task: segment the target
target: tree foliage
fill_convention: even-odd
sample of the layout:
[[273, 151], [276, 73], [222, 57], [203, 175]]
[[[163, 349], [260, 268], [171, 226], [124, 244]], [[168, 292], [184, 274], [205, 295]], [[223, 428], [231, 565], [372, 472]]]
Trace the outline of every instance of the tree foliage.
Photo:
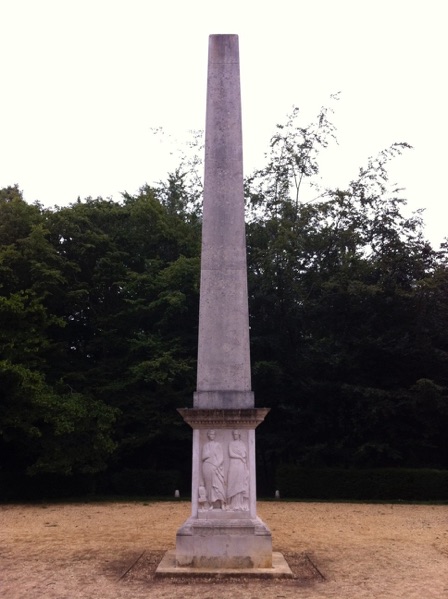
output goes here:
[[[295, 111], [273, 138], [266, 168], [256, 172], [246, 188], [252, 218], [248, 230], [254, 384], [258, 401], [276, 408], [266, 426], [270, 431], [263, 445], [273, 461], [295, 461], [306, 465], [349, 466], [446, 466], [447, 446], [443, 433], [448, 423], [446, 333], [436, 334], [446, 321], [444, 302], [434, 288], [446, 275], [446, 263], [424, 238], [421, 211], [405, 217], [405, 204], [399, 189], [389, 183], [387, 163], [410, 146], [396, 143], [367, 162], [345, 189], [323, 189], [313, 201], [300, 202], [300, 189], [309, 178], [308, 189], [317, 189], [318, 166], [313, 157], [332, 139], [335, 130], [326, 123], [327, 111], [321, 112], [308, 131], [295, 124], [299, 112]], [[273, 431], [283, 429], [282, 444]], [[423, 440], [422, 429], [432, 440]]]
[[45, 472], [70, 473], [99, 471], [105, 468], [107, 460], [118, 463], [128, 460], [156, 466], [173, 458], [173, 438], [179, 441], [183, 434], [177, 422], [175, 408], [188, 402], [194, 387], [194, 351], [197, 314], [199, 255], [199, 235], [198, 218], [173, 209], [172, 197], [160, 202], [151, 189], [145, 188], [135, 197], [125, 195], [121, 204], [99, 198], [77, 203], [67, 208], [48, 211], [37, 205], [27, 206], [17, 188], [4, 191], [5, 200], [0, 204], [0, 221], [7, 224], [0, 239], [1, 291], [0, 297], [2, 402], [3, 410], [1, 428], [6, 468], [25, 468], [29, 473]]
[[[400, 142], [372, 157], [344, 189], [324, 189], [319, 180], [319, 154], [336, 138], [330, 109], [323, 108], [313, 123], [303, 126], [296, 108], [273, 134], [265, 166], [246, 179], [248, 260], [253, 382], [257, 404], [273, 408], [258, 435], [259, 464], [266, 485], [281, 462], [310, 467], [448, 467], [448, 244], [436, 250], [424, 237], [422, 211], [408, 215], [402, 191], [389, 181], [388, 163], [410, 146]], [[190, 432], [178, 416], [175, 408], [190, 405], [195, 383], [199, 280], [200, 227], [198, 159], [186, 160], [157, 187], [144, 186], [135, 196], [124, 193], [120, 202], [91, 197], [63, 208], [47, 209], [25, 203], [17, 186], [0, 190], [0, 451], [3, 471], [65, 474], [126, 473], [150, 471], [189, 471]]]

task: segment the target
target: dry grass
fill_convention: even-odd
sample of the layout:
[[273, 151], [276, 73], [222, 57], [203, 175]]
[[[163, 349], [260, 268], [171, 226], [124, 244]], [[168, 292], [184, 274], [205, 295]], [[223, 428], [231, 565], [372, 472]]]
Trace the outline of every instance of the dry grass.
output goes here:
[[267, 580], [155, 579], [154, 571], [164, 552], [174, 547], [176, 530], [189, 514], [189, 504], [176, 502], [143, 504], [132, 502], [28, 506], [0, 506], [0, 596], [10, 599], [104, 599], [191, 598], [217, 599], [235, 597], [239, 599], [303, 598], [368, 599], [376, 598], [429, 599], [448, 599], [448, 506], [432, 506], [259, 502], [259, 514], [272, 530], [275, 551], [283, 551], [295, 575], [293, 580]]

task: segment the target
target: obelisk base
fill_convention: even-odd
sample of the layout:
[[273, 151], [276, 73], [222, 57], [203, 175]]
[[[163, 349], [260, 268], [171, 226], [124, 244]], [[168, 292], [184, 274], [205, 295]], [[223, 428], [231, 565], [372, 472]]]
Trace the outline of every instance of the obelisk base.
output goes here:
[[192, 515], [179, 529], [176, 536], [176, 566], [203, 569], [243, 569], [272, 567], [272, 539], [270, 530], [256, 514], [255, 447], [255, 429], [262, 422], [269, 410], [265, 408], [231, 409], [210, 409], [195, 408], [178, 410], [193, 430]]
[[176, 537], [176, 566], [185, 567], [215, 569], [272, 568], [272, 539], [270, 530], [258, 517], [254, 519], [226, 519], [203, 519], [192, 518], [188, 519], [178, 531]]

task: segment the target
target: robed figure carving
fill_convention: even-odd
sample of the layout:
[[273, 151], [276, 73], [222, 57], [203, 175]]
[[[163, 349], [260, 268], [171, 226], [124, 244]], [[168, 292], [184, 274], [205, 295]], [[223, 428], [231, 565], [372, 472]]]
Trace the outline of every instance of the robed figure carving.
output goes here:
[[202, 452], [202, 466], [203, 480], [210, 509], [217, 508], [225, 509], [226, 505], [225, 479], [223, 465], [224, 459], [222, 445], [215, 440], [215, 430], [210, 430], [207, 434], [209, 441], [204, 444]]
[[249, 508], [249, 474], [247, 461], [248, 455], [247, 447], [241, 439], [241, 433], [237, 430], [233, 430], [233, 436], [234, 440], [229, 444], [229, 465], [227, 491], [229, 509], [239, 511], [247, 511]]

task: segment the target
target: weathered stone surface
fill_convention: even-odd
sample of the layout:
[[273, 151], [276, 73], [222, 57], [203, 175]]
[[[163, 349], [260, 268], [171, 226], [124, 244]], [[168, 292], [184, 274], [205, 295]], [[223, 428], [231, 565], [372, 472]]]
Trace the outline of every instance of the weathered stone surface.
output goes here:
[[[211, 35], [209, 39], [209, 51], [207, 101], [201, 267], [197, 386], [194, 402], [196, 408], [251, 408], [254, 404], [251, 388], [247, 279], [243, 176], [241, 110], [238, 35]], [[225, 393], [221, 392], [249, 392], [245, 393]]]
[[193, 576], [210, 578], [211, 577], [219, 578], [228, 576], [255, 577], [260, 577], [264, 579], [275, 578], [292, 578], [293, 574], [288, 564], [282, 554], [278, 552], [272, 552], [272, 566], [267, 568], [260, 568], [252, 567], [246, 568], [242, 567], [234, 568], [207, 568], [180, 566], [176, 563], [176, 552], [172, 550], [166, 552], [156, 571], [156, 577], [176, 577]]
[[250, 410], [254, 404], [254, 395], [252, 391], [230, 390], [205, 390], [203, 391], [196, 391], [194, 394], [194, 404], [197, 409], [209, 409], [211, 410], [224, 408], [229, 410], [244, 409]]
[[270, 409], [266, 408], [238, 409], [199, 409], [179, 408], [178, 411], [187, 423], [194, 428], [249, 428], [254, 429], [264, 420]]
[[176, 542], [176, 559], [177, 565], [182, 567], [209, 568], [272, 568], [272, 548], [271, 533], [264, 523], [258, 518], [252, 519], [237, 519], [205, 520], [190, 518], [177, 533]]

